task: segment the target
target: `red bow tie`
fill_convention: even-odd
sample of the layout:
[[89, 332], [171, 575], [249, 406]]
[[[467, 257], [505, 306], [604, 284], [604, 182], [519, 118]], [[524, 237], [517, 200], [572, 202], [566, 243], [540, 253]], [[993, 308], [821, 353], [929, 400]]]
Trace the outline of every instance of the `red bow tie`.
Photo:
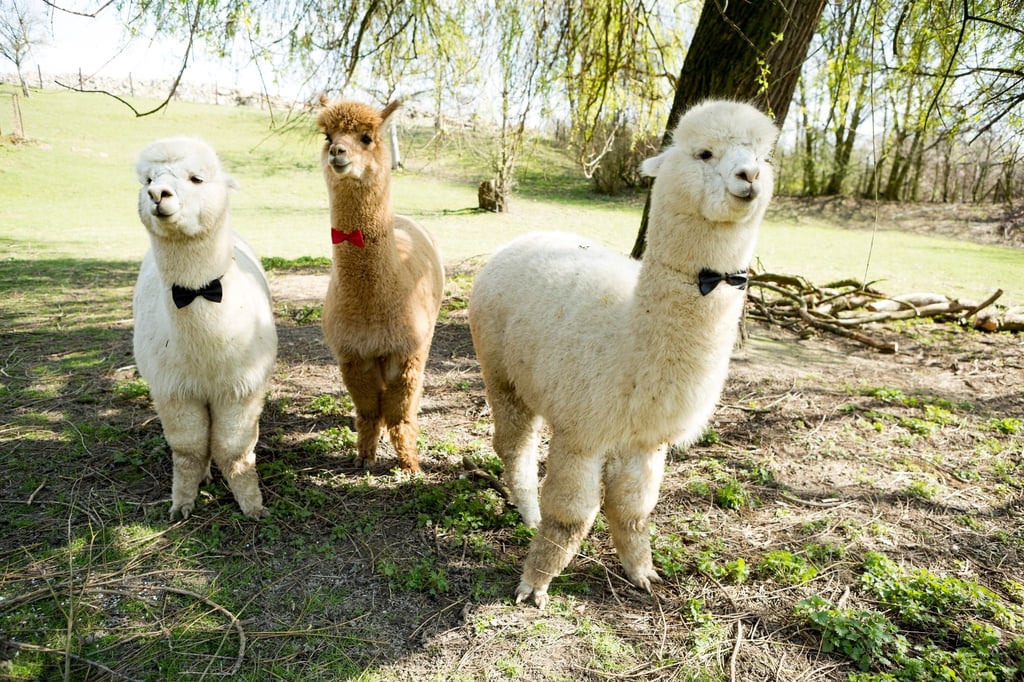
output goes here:
[[340, 244], [347, 241], [358, 247], [364, 247], [364, 242], [363, 233], [359, 229], [347, 233], [331, 227], [331, 234], [332, 244]]

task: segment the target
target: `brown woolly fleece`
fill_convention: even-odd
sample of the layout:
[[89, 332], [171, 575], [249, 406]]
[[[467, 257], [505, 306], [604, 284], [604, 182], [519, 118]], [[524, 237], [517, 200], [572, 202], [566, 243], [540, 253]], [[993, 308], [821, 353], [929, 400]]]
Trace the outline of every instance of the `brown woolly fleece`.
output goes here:
[[320, 158], [329, 197], [332, 230], [351, 235], [358, 232], [362, 239], [353, 238], [333, 244], [333, 265], [323, 311], [324, 337], [337, 358], [345, 385], [356, 408], [358, 462], [365, 467], [374, 464], [381, 431], [386, 427], [402, 470], [419, 471], [417, 415], [423, 386], [423, 374], [443, 294], [444, 278], [442, 259], [435, 239], [412, 219], [394, 214], [390, 194], [390, 155], [383, 143], [382, 130], [390, 114], [400, 105], [396, 100], [381, 110], [352, 101], [331, 102], [322, 97], [318, 125], [326, 137]]

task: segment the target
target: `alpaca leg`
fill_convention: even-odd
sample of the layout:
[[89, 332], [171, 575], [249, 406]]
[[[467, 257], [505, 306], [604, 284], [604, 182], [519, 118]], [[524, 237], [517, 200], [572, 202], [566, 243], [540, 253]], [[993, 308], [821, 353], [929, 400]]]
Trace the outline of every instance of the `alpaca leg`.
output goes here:
[[494, 421], [493, 447], [505, 467], [501, 478], [509, 490], [510, 502], [517, 507], [524, 525], [534, 529], [540, 524], [541, 514], [538, 499], [538, 455], [539, 431], [542, 420], [525, 405], [507, 382], [496, 380], [486, 382], [489, 400]]
[[390, 357], [385, 361], [384, 376], [386, 385], [383, 401], [383, 418], [388, 429], [391, 442], [395, 449], [401, 469], [413, 473], [420, 471], [418, 450], [416, 442], [418, 431], [417, 415], [422, 394], [424, 373], [428, 350], [425, 349], [409, 358]]
[[373, 359], [358, 358], [353, 360], [345, 360], [340, 365], [342, 376], [346, 387], [353, 401], [356, 410], [357, 450], [357, 465], [370, 468], [375, 462], [382, 426], [381, 401], [384, 387], [378, 363]]
[[195, 400], [171, 398], [162, 399], [154, 396], [154, 404], [162, 424], [165, 438], [172, 451], [173, 474], [172, 479], [172, 502], [170, 513], [172, 519], [179, 513], [184, 520], [188, 518], [193, 510], [200, 482], [209, 478], [210, 457], [208, 444], [210, 420], [209, 411], [205, 403]]
[[255, 464], [255, 448], [259, 432], [259, 419], [263, 406], [263, 393], [259, 392], [235, 402], [219, 403], [211, 406], [211, 426], [210, 449], [212, 458], [226, 481], [243, 513], [248, 517], [257, 519], [270, 514], [263, 506], [263, 500], [259, 485], [259, 479]]
[[629, 579], [637, 586], [649, 592], [652, 584], [661, 580], [653, 565], [650, 542], [649, 517], [657, 501], [664, 470], [666, 449], [662, 447], [654, 452], [635, 458], [611, 458], [607, 466], [604, 509], [616, 551]]
[[547, 591], [550, 581], [564, 569], [575, 554], [581, 542], [589, 531], [600, 507], [602, 463], [599, 458], [563, 449], [556, 434], [552, 439], [548, 457], [547, 474], [541, 492], [541, 520], [538, 532], [531, 543], [516, 597], [518, 603], [531, 596], [539, 608], [544, 608], [547, 600]]

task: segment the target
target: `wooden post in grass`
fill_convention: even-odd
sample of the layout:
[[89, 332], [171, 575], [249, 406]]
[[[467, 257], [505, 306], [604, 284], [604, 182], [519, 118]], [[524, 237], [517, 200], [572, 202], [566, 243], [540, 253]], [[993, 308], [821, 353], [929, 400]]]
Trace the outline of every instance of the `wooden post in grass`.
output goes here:
[[[17, 140], [24, 138], [24, 129], [22, 116], [20, 108], [20, 101], [17, 93], [0, 93], [11, 97], [12, 115], [12, 130], [11, 135], [12, 139]], [[0, 130], [1, 135], [3, 130]]]
[[20, 108], [20, 101], [17, 93], [13, 93], [12, 96], [13, 120], [14, 129], [12, 134], [14, 138], [25, 138], [22, 114]]

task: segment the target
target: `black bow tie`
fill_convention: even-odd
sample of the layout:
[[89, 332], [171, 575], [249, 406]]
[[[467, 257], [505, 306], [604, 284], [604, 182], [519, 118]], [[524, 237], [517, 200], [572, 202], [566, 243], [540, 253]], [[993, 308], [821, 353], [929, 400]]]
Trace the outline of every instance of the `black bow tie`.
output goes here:
[[724, 281], [729, 285], [741, 290], [746, 289], [748, 278], [745, 271], [723, 274], [707, 268], [703, 268], [698, 275], [698, 285], [702, 296], [705, 296], [715, 289], [719, 283]]
[[217, 278], [198, 289], [192, 289], [177, 285], [172, 285], [172, 298], [178, 310], [190, 304], [198, 297], [202, 297], [213, 302], [219, 302], [222, 300], [223, 292], [221, 281]]

